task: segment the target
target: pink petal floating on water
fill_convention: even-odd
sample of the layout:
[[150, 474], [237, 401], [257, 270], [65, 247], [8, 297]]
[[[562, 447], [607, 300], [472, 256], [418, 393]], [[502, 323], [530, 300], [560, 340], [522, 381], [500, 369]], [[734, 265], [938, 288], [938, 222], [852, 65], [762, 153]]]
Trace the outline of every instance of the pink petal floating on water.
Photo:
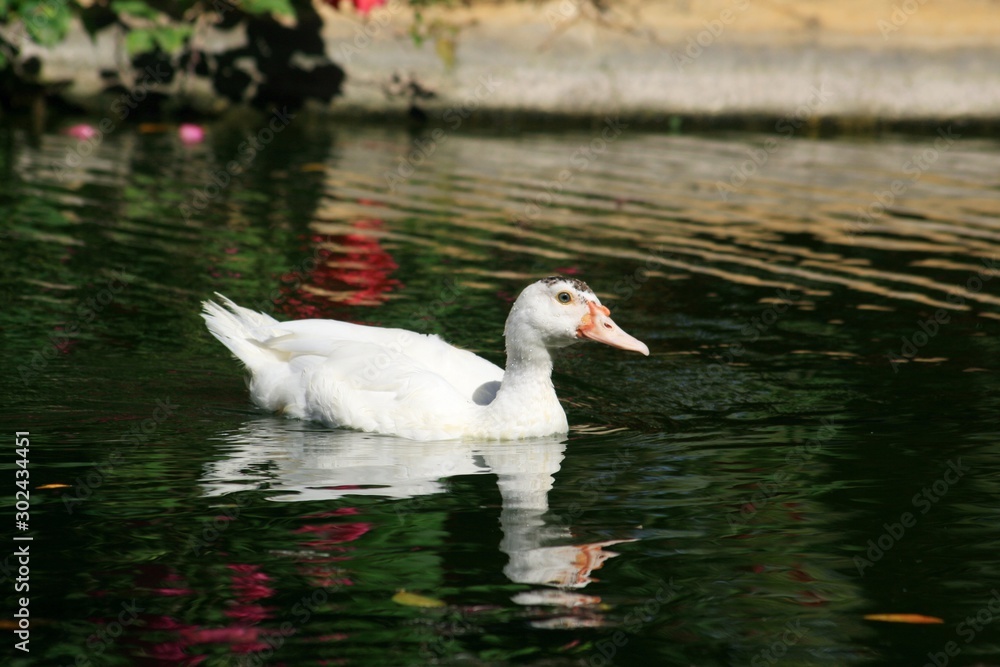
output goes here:
[[200, 143], [204, 140], [205, 136], [204, 128], [196, 124], [184, 123], [179, 126], [178, 130], [178, 134], [182, 142], [186, 144], [195, 144]]
[[80, 139], [90, 139], [94, 137], [98, 134], [98, 130], [94, 126], [87, 124], [78, 124], [68, 127], [64, 132], [69, 136]]

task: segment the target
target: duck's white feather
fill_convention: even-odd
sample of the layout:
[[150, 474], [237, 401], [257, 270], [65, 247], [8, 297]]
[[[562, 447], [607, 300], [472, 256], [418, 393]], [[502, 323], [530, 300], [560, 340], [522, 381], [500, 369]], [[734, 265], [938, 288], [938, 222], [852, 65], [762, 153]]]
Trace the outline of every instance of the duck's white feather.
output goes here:
[[[584, 335], [597, 339], [593, 332], [584, 334], [581, 327], [595, 328], [587, 313], [603, 318], [592, 304], [600, 302], [583, 283], [552, 278], [526, 288], [512, 310], [505, 329], [508, 351], [507, 372], [467, 351], [453, 347], [436, 336], [399, 329], [386, 329], [330, 320], [305, 320], [285, 322], [239, 306], [220, 294], [221, 304], [205, 302], [203, 316], [210, 332], [237, 356], [250, 371], [250, 392], [254, 402], [264, 408], [302, 419], [422, 440], [450, 439], [465, 437], [492, 439], [538, 437], [567, 431], [568, 424], [551, 382], [552, 363], [548, 348], [571, 344]], [[576, 303], [548, 303], [568, 288], [575, 290]], [[597, 334], [613, 327], [608, 318]]]
[[330, 320], [303, 320], [283, 322], [240, 306], [220, 294], [218, 298], [225, 306], [206, 301], [204, 315], [209, 331], [249, 368], [251, 398], [261, 407], [293, 417], [375, 432], [391, 433], [419, 440], [459, 438], [475, 409], [492, 401], [503, 375], [503, 370], [486, 360], [444, 342], [437, 336]]

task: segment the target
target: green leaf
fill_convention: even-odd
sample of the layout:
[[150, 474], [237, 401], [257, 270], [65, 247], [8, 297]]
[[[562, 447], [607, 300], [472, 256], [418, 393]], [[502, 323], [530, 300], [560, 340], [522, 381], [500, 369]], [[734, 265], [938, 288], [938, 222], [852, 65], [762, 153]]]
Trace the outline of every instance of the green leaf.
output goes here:
[[155, 19], [160, 16], [160, 12], [141, 0], [113, 0], [110, 6], [111, 10], [117, 14], [127, 14], [138, 18]]
[[193, 33], [193, 26], [184, 25], [159, 28], [153, 32], [153, 36], [163, 51], [167, 53], [173, 53], [179, 50], [183, 46], [185, 41]]
[[423, 34], [423, 17], [421, 12], [418, 8], [414, 13], [414, 18], [409, 31], [414, 44], [418, 48], [422, 46], [424, 39]]
[[145, 29], [132, 29], [126, 35], [125, 43], [127, 52], [131, 55], [152, 51], [156, 47], [153, 31]]
[[44, 46], [51, 46], [62, 40], [67, 33], [71, 18], [71, 11], [65, 4], [40, 1], [29, 1], [22, 4], [18, 11], [32, 40]]
[[252, 14], [257, 14], [270, 13], [278, 15], [294, 17], [297, 16], [290, 0], [244, 0], [242, 7], [245, 12]]

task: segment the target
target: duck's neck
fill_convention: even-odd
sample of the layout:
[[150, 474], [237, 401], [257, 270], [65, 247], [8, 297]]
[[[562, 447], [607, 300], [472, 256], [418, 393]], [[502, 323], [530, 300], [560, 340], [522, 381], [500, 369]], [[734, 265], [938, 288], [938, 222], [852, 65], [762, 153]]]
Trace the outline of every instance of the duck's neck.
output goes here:
[[507, 346], [507, 358], [502, 386], [532, 385], [545, 386], [552, 389], [551, 377], [553, 366], [551, 352], [541, 344], [529, 343], [515, 339], [508, 339]]
[[553, 363], [550, 351], [538, 342], [507, 336], [507, 361], [502, 382], [494, 400], [488, 408], [493, 425], [504, 427], [507, 437], [534, 437], [567, 430], [565, 414], [557, 398], [551, 377]]

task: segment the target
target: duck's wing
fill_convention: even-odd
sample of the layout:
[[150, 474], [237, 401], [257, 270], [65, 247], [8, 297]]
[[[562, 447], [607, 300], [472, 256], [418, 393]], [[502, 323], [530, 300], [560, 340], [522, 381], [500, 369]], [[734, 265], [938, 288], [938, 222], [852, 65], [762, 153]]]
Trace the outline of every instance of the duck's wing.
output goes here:
[[[280, 324], [272, 330], [272, 336], [260, 343], [290, 363], [295, 358], [303, 368], [316, 363], [353, 365], [358, 359], [350, 359], [344, 353], [344, 349], [352, 349], [354, 354], [358, 354], [364, 368], [375, 368], [386, 372], [385, 378], [392, 378], [393, 370], [426, 370], [440, 377], [469, 401], [479, 392], [478, 402], [482, 404], [483, 386], [501, 382], [504, 371], [494, 364], [468, 351], [457, 348], [445, 342], [436, 335], [422, 334], [402, 329], [380, 328], [330, 320], [299, 320]], [[362, 348], [345, 348], [346, 343], [363, 343], [369, 346]]]
[[301, 416], [331, 425], [345, 426], [367, 431], [389, 433], [420, 440], [448, 439], [467, 435], [474, 431], [483, 413], [482, 408], [474, 403], [470, 391], [458, 387], [442, 374], [425, 366], [404, 353], [394, 351], [384, 346], [365, 342], [340, 341], [330, 345], [323, 361], [304, 370], [301, 376], [305, 386]]
[[267, 409], [327, 423], [421, 439], [457, 437], [466, 434], [479, 406], [491, 402], [503, 376], [502, 369], [468, 351], [458, 349], [433, 336], [400, 329], [386, 329], [330, 320], [303, 320], [280, 323], [267, 316], [239, 306], [219, 295], [224, 307], [207, 301], [204, 316], [211, 332], [245, 363], [251, 373], [250, 390], [255, 403]]
[[273, 329], [270, 337], [257, 343], [284, 364], [285, 374], [277, 373], [273, 379], [255, 373], [250, 387], [257, 403], [299, 417], [367, 431], [391, 433], [418, 440], [447, 439], [466, 435], [473, 431], [483, 412], [479, 407], [492, 401], [504, 374], [500, 368], [470, 352], [453, 347], [437, 337], [399, 329], [385, 329], [334, 321], [303, 320], [284, 323]]

